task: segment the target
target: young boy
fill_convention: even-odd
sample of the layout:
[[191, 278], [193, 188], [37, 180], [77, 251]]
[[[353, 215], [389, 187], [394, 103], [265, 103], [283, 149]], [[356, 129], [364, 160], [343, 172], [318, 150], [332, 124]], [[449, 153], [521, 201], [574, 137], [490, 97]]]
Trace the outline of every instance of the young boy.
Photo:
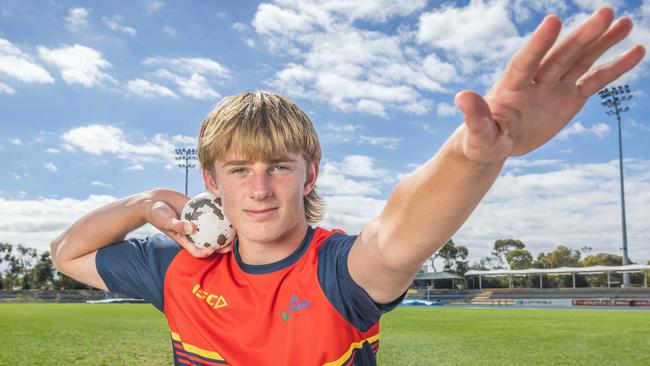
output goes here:
[[[397, 306], [422, 263], [445, 243], [464, 222], [493, 183], [508, 156], [522, 155], [544, 144], [562, 129], [583, 106], [587, 98], [640, 62], [645, 50], [639, 45], [608, 64], [589, 70], [597, 58], [628, 34], [633, 23], [625, 17], [612, 24], [613, 10], [603, 7], [552, 50], [560, 29], [560, 21], [551, 15], [542, 22], [525, 46], [513, 56], [504, 74], [484, 98], [470, 91], [459, 92], [455, 101], [464, 114], [464, 121], [433, 159], [398, 184], [380, 215], [366, 226], [358, 236], [311, 226], [320, 219], [323, 205], [315, 190], [321, 154], [318, 139], [309, 118], [294, 104], [280, 95], [266, 92], [252, 92], [224, 98], [204, 120], [197, 143], [206, 189], [222, 199], [226, 214], [238, 233], [232, 245], [216, 254], [214, 249], [196, 249], [183, 235], [194, 229], [178, 216], [188, 197], [166, 189], [156, 189], [122, 199], [85, 215], [51, 243], [55, 266], [63, 273], [100, 289], [146, 298], [165, 314], [170, 327], [175, 364], [298, 365], [375, 365], [381, 315]], [[123, 240], [127, 233], [148, 222], [165, 233], [142, 239]]]

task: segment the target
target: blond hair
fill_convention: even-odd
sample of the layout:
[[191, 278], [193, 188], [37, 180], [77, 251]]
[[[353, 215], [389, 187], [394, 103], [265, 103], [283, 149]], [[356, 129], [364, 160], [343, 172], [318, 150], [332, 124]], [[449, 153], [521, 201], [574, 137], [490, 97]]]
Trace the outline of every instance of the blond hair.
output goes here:
[[[307, 163], [315, 162], [320, 163], [321, 151], [317, 135], [312, 123], [308, 117], [300, 108], [287, 98], [281, 95], [266, 91], [255, 91], [225, 97], [213, 108], [203, 121], [198, 138], [198, 156], [202, 168], [215, 178], [215, 161], [225, 159], [225, 155], [233, 148], [247, 159], [267, 161], [287, 153], [301, 154]], [[317, 193], [315, 188], [303, 198], [306, 220], [312, 224], [321, 220], [324, 203]]]

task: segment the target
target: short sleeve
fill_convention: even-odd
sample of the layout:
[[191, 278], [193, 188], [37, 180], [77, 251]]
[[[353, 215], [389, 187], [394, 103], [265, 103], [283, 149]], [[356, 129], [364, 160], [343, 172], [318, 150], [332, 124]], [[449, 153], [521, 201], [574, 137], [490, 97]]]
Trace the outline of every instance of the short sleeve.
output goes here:
[[321, 245], [318, 255], [318, 277], [320, 285], [327, 297], [340, 314], [360, 331], [365, 332], [379, 320], [381, 315], [392, 310], [398, 306], [405, 296], [406, 292], [390, 303], [386, 304], [375, 303], [365, 290], [358, 285], [352, 278], [347, 265], [349, 252], [357, 236], [346, 235], [341, 233], [336, 233], [331, 236]]
[[96, 254], [96, 269], [110, 292], [117, 292], [126, 294], [135, 298], [142, 298], [152, 303], [158, 310], [163, 311], [164, 280], [168, 266], [182, 247], [165, 235], [159, 234], [142, 239], [133, 238], [101, 248]]

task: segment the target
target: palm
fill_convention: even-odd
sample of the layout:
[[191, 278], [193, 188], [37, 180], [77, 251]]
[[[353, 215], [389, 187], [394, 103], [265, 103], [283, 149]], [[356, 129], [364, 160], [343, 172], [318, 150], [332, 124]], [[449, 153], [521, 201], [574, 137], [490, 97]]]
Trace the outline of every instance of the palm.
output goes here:
[[573, 118], [586, 102], [586, 98], [581, 97], [578, 88], [573, 85], [562, 83], [552, 84], [532, 84], [522, 89], [509, 90], [504, 87], [495, 87], [485, 98], [495, 120], [510, 127], [510, 136], [513, 141], [512, 149], [509, 155], [516, 156], [525, 154], [544, 144], [554, 136]]
[[589, 97], [640, 62], [644, 54], [643, 47], [637, 46], [614, 60], [591, 70], [593, 63], [606, 51], [626, 36], [631, 30], [632, 22], [624, 17], [612, 25], [613, 11], [605, 7], [597, 12], [561, 43], [552, 48], [559, 34], [560, 22], [556, 17], [547, 17], [522, 49], [514, 55], [500, 80], [494, 85], [484, 98], [473, 92], [461, 92], [457, 97], [457, 104], [465, 115], [463, 151], [467, 158], [473, 161], [488, 163], [502, 160], [509, 156], [523, 155], [544, 144], [559, 132], [579, 111]]

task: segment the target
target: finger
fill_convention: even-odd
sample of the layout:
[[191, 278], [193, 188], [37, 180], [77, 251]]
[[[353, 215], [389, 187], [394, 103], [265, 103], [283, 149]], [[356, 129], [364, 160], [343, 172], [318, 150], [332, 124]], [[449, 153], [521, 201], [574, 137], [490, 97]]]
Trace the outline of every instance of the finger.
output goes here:
[[584, 51], [587, 47], [601, 36], [609, 27], [613, 19], [613, 9], [605, 7], [598, 10], [588, 19], [584, 22], [550, 53], [542, 62], [539, 71], [534, 80], [541, 83], [556, 81], [571, 67], [574, 62]]
[[190, 253], [193, 257], [200, 258], [204, 258], [209, 256], [214, 253], [214, 248], [200, 248], [196, 247], [193, 243], [189, 241], [185, 234], [177, 232], [173, 230], [164, 230], [163, 232], [178, 243], [182, 247]]
[[600, 66], [592, 70], [579, 79], [576, 84], [582, 97], [587, 98], [597, 92], [629, 70], [636, 66], [645, 55], [645, 50], [643, 46], [638, 45], [621, 55], [614, 60]]
[[217, 253], [220, 254], [224, 254], [228, 252], [232, 251], [232, 244], [230, 244], [222, 248], [216, 250]]
[[188, 235], [194, 233], [196, 227], [191, 221], [185, 220], [179, 220], [175, 218], [172, 218], [170, 222], [169, 229], [181, 234]]
[[589, 70], [596, 60], [602, 56], [605, 52], [628, 35], [632, 29], [633, 25], [632, 21], [628, 18], [624, 17], [617, 21], [595, 42], [580, 56], [576, 62], [567, 72], [562, 78], [562, 80], [572, 83], [576, 81]]
[[556, 16], [547, 16], [540, 24], [526, 43], [523, 48], [516, 52], [506, 67], [503, 78], [504, 86], [512, 90], [521, 88], [529, 85], [538, 71], [540, 62], [556, 40], [559, 34], [561, 24], [559, 20]]
[[482, 139], [490, 140], [494, 140], [495, 136], [498, 132], [498, 128], [492, 120], [490, 109], [485, 100], [478, 94], [468, 90], [464, 90], [457, 94], [455, 101], [457, 106], [462, 112], [464, 116], [464, 121], [470, 133]]

